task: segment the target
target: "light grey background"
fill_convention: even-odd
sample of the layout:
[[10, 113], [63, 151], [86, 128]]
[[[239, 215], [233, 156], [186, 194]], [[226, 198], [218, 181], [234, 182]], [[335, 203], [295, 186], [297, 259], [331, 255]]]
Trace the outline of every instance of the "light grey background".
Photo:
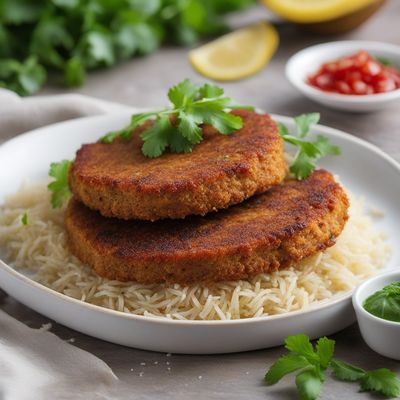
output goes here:
[[[263, 382], [263, 376], [268, 366], [284, 352], [282, 348], [228, 355], [202, 356], [166, 355], [122, 347], [88, 337], [53, 322], [52, 331], [64, 339], [76, 338], [74, 344], [98, 356], [108, 363], [120, 379], [115, 398], [126, 399], [156, 399], [173, 398], [178, 400], [195, 399], [284, 399], [295, 398], [294, 381], [290, 378], [273, 387], [266, 387]], [[317, 111], [321, 112], [323, 124], [341, 129], [374, 143], [400, 162], [400, 103], [378, 113], [364, 114], [348, 114], [324, 108], [304, 98], [289, 85], [284, 76], [284, 65], [289, 56], [301, 49], [313, 44], [332, 40], [357, 39], [384, 41], [400, 45], [400, 0], [388, 0], [383, 9], [372, 19], [352, 33], [339, 36], [317, 36], [302, 32], [288, 24], [279, 24], [281, 43], [277, 53], [267, 68], [255, 76], [243, 81], [224, 84], [227, 93], [242, 103], [249, 103], [271, 112], [291, 116], [304, 112]], [[177, 48], [165, 48], [147, 58], [135, 59], [108, 70], [94, 72], [90, 75], [86, 85], [78, 92], [135, 106], [152, 107], [166, 103], [165, 93], [168, 87], [186, 77], [202, 80], [193, 70], [187, 60], [187, 49]], [[365, 368], [389, 367], [400, 373], [400, 363], [378, 356], [364, 344], [357, 326], [353, 326], [333, 336], [337, 343], [337, 356]], [[0, 291], [0, 308], [32, 327], [39, 327], [49, 320], [22, 305]], [[338, 382], [328, 377], [321, 398], [326, 399], [346, 398], [351, 399], [372, 397], [358, 392], [357, 385]], [[232, 23], [236, 25], [269, 17], [268, 13], [261, 7], [233, 19]], [[47, 87], [42, 94], [67, 92], [64, 88], [57, 86], [57, 78], [52, 85]]]

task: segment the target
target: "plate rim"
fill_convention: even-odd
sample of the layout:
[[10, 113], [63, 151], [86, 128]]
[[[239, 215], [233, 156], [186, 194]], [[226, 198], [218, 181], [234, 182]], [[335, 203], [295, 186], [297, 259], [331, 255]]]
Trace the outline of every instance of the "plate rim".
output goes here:
[[[48, 295], [57, 297], [61, 300], [66, 301], [78, 306], [84, 307], [95, 312], [107, 314], [111, 316], [120, 317], [130, 320], [157, 324], [178, 325], [184, 325], [219, 326], [263, 323], [269, 321], [281, 320], [320, 311], [334, 307], [339, 303], [350, 299], [357, 288], [341, 294], [335, 295], [332, 300], [322, 300], [321, 304], [312, 306], [309, 309], [292, 311], [284, 314], [280, 314], [239, 319], [223, 320], [186, 320], [170, 319], [166, 317], [146, 316], [127, 313], [92, 304], [66, 295], [48, 287], [32, 279], [18, 271], [1, 259], [0, 260], [0, 267], [17, 279], [37, 290], [45, 291]], [[0, 145], [0, 152], [6, 147], [31, 136], [66, 125], [77, 124], [88, 121], [122, 117], [131, 115], [133, 111], [122, 112], [76, 118], [52, 124], [29, 131], [19, 135], [5, 142]], [[400, 174], [400, 163], [375, 145], [369, 142], [338, 129], [329, 127], [321, 124], [313, 126], [313, 130], [321, 129], [329, 135], [347, 140], [371, 151], [376, 154]], [[271, 117], [279, 122], [288, 123], [293, 123], [293, 117], [270, 113]], [[387, 273], [390, 269], [383, 271], [379, 271], [375, 276], [383, 272]], [[131, 109], [136, 111], [141, 109]]]

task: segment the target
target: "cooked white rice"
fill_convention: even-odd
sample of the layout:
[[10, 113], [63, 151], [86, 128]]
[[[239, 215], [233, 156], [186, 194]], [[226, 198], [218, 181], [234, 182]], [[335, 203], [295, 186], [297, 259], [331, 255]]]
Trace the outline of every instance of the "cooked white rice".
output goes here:
[[[353, 289], [362, 281], [373, 274], [384, 265], [390, 254], [384, 235], [374, 230], [372, 220], [364, 211], [363, 200], [351, 198], [350, 219], [335, 246], [300, 263], [294, 268], [257, 276], [249, 281], [222, 282], [210, 287], [197, 285], [189, 286], [157, 284], [149, 285], [111, 281], [98, 276], [72, 256], [66, 246], [66, 234], [63, 224], [63, 210], [53, 210], [50, 205], [49, 194], [45, 185], [24, 185], [18, 193], [9, 197], [0, 209], [0, 244], [7, 259], [18, 269], [28, 270], [36, 281], [59, 292], [77, 299], [100, 306], [137, 315], [166, 317], [171, 319], [210, 320], [236, 319], [278, 314], [304, 309]], [[26, 212], [29, 224], [23, 226], [21, 218]]]

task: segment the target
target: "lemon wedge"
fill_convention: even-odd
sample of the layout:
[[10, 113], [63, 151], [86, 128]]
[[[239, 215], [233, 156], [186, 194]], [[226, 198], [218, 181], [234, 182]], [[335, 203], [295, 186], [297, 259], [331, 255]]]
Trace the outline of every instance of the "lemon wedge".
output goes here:
[[298, 23], [311, 23], [327, 21], [355, 12], [376, 2], [376, 0], [261, 0], [265, 5], [280, 16], [290, 21]]
[[240, 79], [254, 74], [263, 68], [271, 58], [275, 52], [279, 42], [279, 36], [272, 24], [261, 22], [227, 34], [209, 43], [189, 52], [189, 59], [194, 68], [203, 75], [211, 79], [223, 81]]

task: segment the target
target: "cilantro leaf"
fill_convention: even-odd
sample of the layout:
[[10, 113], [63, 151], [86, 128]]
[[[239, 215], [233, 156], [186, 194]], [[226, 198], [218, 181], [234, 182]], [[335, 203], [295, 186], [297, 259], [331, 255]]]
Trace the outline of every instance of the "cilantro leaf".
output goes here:
[[333, 356], [334, 352], [335, 345], [335, 341], [327, 338], [328, 337], [322, 337], [317, 341], [316, 348], [316, 352], [319, 358], [320, 364], [323, 369], [326, 369], [329, 365]]
[[53, 0], [53, 3], [60, 7], [69, 8], [71, 9], [78, 6], [80, 0]]
[[168, 97], [172, 104], [177, 108], [184, 107], [188, 103], [192, 103], [198, 93], [199, 89], [197, 85], [192, 82], [188, 79], [185, 80], [174, 86], [169, 89], [168, 93]]
[[21, 219], [21, 223], [25, 226], [28, 225], [28, 216], [26, 212], [22, 215]]
[[124, 60], [129, 58], [134, 55], [138, 48], [138, 41], [136, 33], [132, 24], [125, 24], [120, 26], [115, 36], [115, 40], [116, 50], [118, 57]]
[[169, 146], [172, 152], [181, 153], [188, 153], [192, 152], [193, 143], [183, 136], [179, 135], [171, 134], [169, 138]]
[[289, 131], [287, 127], [283, 123], [279, 122], [277, 124], [278, 128], [278, 132], [286, 141], [286, 137], [287, 137], [291, 136]]
[[356, 381], [363, 377], [365, 373], [365, 370], [344, 362], [340, 360], [335, 359], [331, 361], [331, 366], [334, 374], [337, 379], [345, 381]]
[[312, 143], [315, 147], [316, 148], [318, 157], [321, 158], [330, 155], [339, 155], [341, 154], [341, 150], [339, 146], [332, 144], [328, 138], [322, 135], [317, 135], [316, 140]]
[[317, 399], [320, 393], [323, 381], [320, 375], [317, 371], [316, 368], [312, 368], [299, 373], [296, 377], [296, 386], [298, 390], [299, 398], [301, 400], [313, 400]]
[[202, 30], [202, 25], [206, 22], [207, 18], [207, 14], [206, 9], [204, 5], [201, 0], [192, 0], [188, 2], [188, 6], [183, 10], [182, 19], [183, 22], [193, 29]]
[[83, 42], [83, 46], [85, 47], [84, 55], [86, 56], [87, 64], [92, 67], [100, 66], [102, 65], [109, 66], [115, 63], [115, 58], [113, 44], [113, 39], [111, 33], [104, 28], [102, 29], [96, 30], [88, 32]]
[[400, 381], [396, 374], [386, 368], [378, 369], [366, 372], [360, 380], [361, 391], [371, 391], [380, 393], [387, 397], [396, 397], [400, 396]]
[[131, 122], [127, 126], [120, 130], [110, 132], [99, 139], [103, 143], [110, 143], [117, 138], [120, 137], [124, 139], [128, 139], [136, 128], [141, 124], [147, 120], [153, 118], [158, 114], [155, 112], [149, 112], [145, 113], [136, 114], [131, 117]]
[[168, 116], [162, 116], [157, 119], [154, 123], [139, 136], [143, 139], [142, 153], [147, 157], [154, 158], [160, 156], [165, 150], [168, 145], [169, 141], [169, 137], [172, 127]]
[[156, 27], [149, 23], [134, 21], [129, 21], [121, 25], [115, 34], [115, 38], [114, 42], [116, 47], [116, 54], [121, 59], [126, 59], [137, 53], [138, 54], [145, 55], [154, 52], [159, 47], [161, 38], [159, 31]]
[[319, 155], [319, 150], [314, 143], [310, 142], [308, 142], [295, 136], [289, 134], [284, 137], [284, 139], [286, 142], [298, 147], [303, 152], [310, 157], [313, 158]]
[[219, 133], [228, 135], [243, 127], [243, 123], [242, 119], [238, 116], [231, 114], [226, 113], [223, 111], [214, 111], [212, 116], [211, 114], [209, 119], [209, 123], [215, 127]]
[[49, 172], [49, 176], [55, 178], [48, 186], [48, 188], [52, 193], [51, 198], [52, 208], [60, 208], [64, 202], [71, 196], [71, 192], [68, 185], [68, 173], [71, 165], [71, 161], [67, 160], [62, 161], [57, 163], [51, 163]]
[[301, 355], [292, 353], [288, 353], [290, 354], [285, 355], [280, 358], [272, 365], [268, 371], [265, 376], [265, 380], [268, 385], [272, 385], [276, 383], [281, 380], [284, 376], [293, 372], [299, 369], [307, 367], [310, 365], [307, 359]]
[[198, 124], [198, 121], [192, 116], [180, 110], [179, 114], [179, 118], [178, 129], [181, 135], [185, 138], [192, 144], [199, 144], [202, 140], [202, 133], [201, 129]]
[[14, 38], [6, 27], [1, 24], [0, 25], [0, 57], [3, 58], [11, 57], [13, 52], [14, 43]]
[[103, 143], [111, 143], [116, 139], [121, 136], [122, 132], [123, 131], [113, 131], [108, 133], [99, 139]]
[[85, 69], [81, 59], [75, 56], [68, 60], [65, 67], [64, 76], [66, 85], [70, 87], [77, 87], [82, 86], [85, 80]]
[[306, 178], [315, 170], [316, 166], [314, 159], [303, 152], [299, 152], [295, 160], [292, 164], [289, 169], [291, 173], [293, 173], [296, 178], [301, 180]]
[[11, 0], [7, 1], [3, 1], [1, 5], [2, 22], [18, 25], [24, 23], [31, 23], [35, 21], [41, 14], [44, 10], [43, 3], [39, 2], [34, 2], [27, 0]]
[[316, 163], [319, 159], [328, 155], [338, 155], [342, 152], [339, 147], [332, 144], [328, 138], [322, 135], [318, 135], [313, 141], [308, 141], [305, 139], [312, 125], [318, 122], [320, 117], [319, 113], [311, 113], [309, 114], [303, 114], [295, 117], [296, 129], [296, 133], [290, 133], [289, 129], [282, 123], [278, 124], [278, 132], [285, 142], [297, 147], [297, 152], [290, 168], [290, 172], [298, 179], [303, 179], [307, 177], [313, 172], [316, 167]]
[[40, 89], [46, 78], [46, 73], [44, 69], [37, 61], [36, 57], [31, 56], [23, 62], [19, 62], [11, 59], [6, 59], [0, 60], [0, 87], [6, 87], [14, 91], [23, 96], [24, 96], [36, 93]]
[[32, 94], [38, 92], [43, 83], [46, 78], [46, 73], [43, 67], [37, 63], [36, 57], [29, 57], [21, 66], [18, 72], [18, 79], [21, 89], [21, 94], [25, 95]]
[[135, 129], [141, 125], [144, 122], [155, 117], [157, 117], [157, 113], [155, 112], [148, 112], [144, 113], [138, 114], [132, 116], [131, 121], [131, 122], [128, 129], [123, 130], [121, 134], [121, 138], [128, 139]]
[[228, 97], [224, 97], [224, 90], [216, 85], [206, 84], [200, 86], [187, 79], [170, 88], [168, 92], [168, 97], [173, 107], [156, 112], [144, 113], [133, 115], [130, 124], [118, 131], [108, 133], [100, 139], [104, 143], [110, 143], [117, 138], [128, 139], [139, 126], [149, 118], [155, 121], [145, 128], [140, 136], [143, 141], [142, 152], [147, 157], [158, 157], [168, 149], [174, 152], [191, 152], [194, 145], [202, 142], [202, 124], [210, 124], [221, 134], [228, 135], [243, 127], [243, 121], [239, 116], [229, 113], [233, 101]]
[[297, 334], [299, 335], [291, 336], [287, 337], [285, 341], [285, 348], [290, 351], [296, 353], [305, 357], [309, 362], [313, 363], [318, 362], [318, 358], [314, 351], [313, 347], [308, 336], [304, 334]]
[[161, 6], [161, 0], [129, 0], [129, 3], [131, 7], [139, 11], [142, 17], [149, 17], [155, 15], [160, 8]]
[[222, 96], [224, 94], [224, 90], [218, 86], [207, 83], [205, 83], [199, 90], [199, 92], [202, 98], [209, 98]]
[[305, 137], [309, 131], [312, 125], [317, 124], [320, 119], [320, 115], [321, 114], [313, 112], [315, 113], [303, 114], [299, 115], [294, 118], [296, 124], [298, 136], [301, 138]]
[[30, 48], [30, 52], [36, 55], [41, 62], [53, 67], [63, 68], [65, 62], [63, 55], [67, 52], [72, 50], [74, 43], [73, 37], [68, 31], [66, 27], [66, 20], [62, 17], [49, 17], [41, 19], [35, 28], [32, 34], [32, 40]]
[[284, 376], [290, 373], [302, 369], [297, 375], [295, 381], [300, 400], [313, 400], [318, 398], [323, 383], [325, 379], [325, 375], [324, 371], [329, 364], [333, 354], [334, 346], [334, 341], [326, 338], [319, 339], [315, 351], [308, 336], [304, 334], [297, 334], [299, 335], [290, 336], [285, 339], [285, 348], [291, 352], [281, 357], [277, 362], [272, 365], [265, 377], [266, 382], [271, 385], [277, 382]]
[[242, 119], [238, 116], [232, 115], [234, 114], [229, 114], [224, 111], [224, 105], [216, 101], [212, 102], [193, 104], [189, 112], [193, 115], [193, 117], [197, 120], [199, 124], [204, 123], [212, 125], [219, 133], [224, 134], [230, 134], [239, 129], [242, 128], [243, 124]]

